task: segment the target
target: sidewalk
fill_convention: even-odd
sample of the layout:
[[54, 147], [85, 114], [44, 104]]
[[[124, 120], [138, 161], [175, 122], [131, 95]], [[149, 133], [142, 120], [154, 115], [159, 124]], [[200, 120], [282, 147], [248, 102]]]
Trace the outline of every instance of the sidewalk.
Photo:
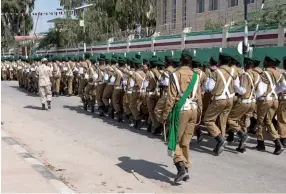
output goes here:
[[2, 151], [2, 170], [1, 174], [2, 178], [2, 193], [58, 193], [58, 191], [48, 182], [48, 180], [43, 177], [28, 163], [16, 153], [16, 151], [9, 145], [8, 145], [2, 140], [1, 144], [2, 148], [1, 153]]

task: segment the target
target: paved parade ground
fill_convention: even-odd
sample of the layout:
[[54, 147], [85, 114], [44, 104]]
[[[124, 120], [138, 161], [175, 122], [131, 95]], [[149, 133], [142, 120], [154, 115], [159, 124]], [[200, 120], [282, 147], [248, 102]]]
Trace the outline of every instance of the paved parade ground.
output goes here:
[[[2, 136], [2, 159], [6, 165], [2, 167], [6, 173], [2, 174], [2, 192], [32, 192], [31, 187], [27, 188], [22, 185], [27, 183], [23, 177], [23, 170], [14, 163], [18, 161], [18, 165], [28, 165], [29, 160], [20, 154], [16, 154], [15, 149], [10, 148], [16, 144], [11, 143], [11, 139], [28, 152], [26, 154], [43, 164], [46, 170], [40, 170], [34, 167], [25, 166], [25, 171], [31, 184], [43, 185], [41, 191], [36, 187], [34, 192], [52, 192], [60, 187], [50, 188], [46, 183], [50, 184], [54, 173], [56, 179], [64, 183], [75, 192], [133, 192], [186, 192], [190, 193], [199, 192], [228, 192], [236, 193], [251, 192], [262, 193], [285, 192], [286, 151], [279, 156], [273, 155], [274, 145], [271, 141], [266, 142], [267, 147], [264, 153], [248, 149], [246, 153], [242, 154], [235, 151], [237, 144], [231, 146], [227, 145], [226, 150], [219, 157], [213, 156], [212, 151], [216, 142], [207, 136], [202, 144], [197, 144], [195, 138], [191, 141], [191, 158], [192, 166], [190, 170], [190, 181], [179, 185], [174, 185], [173, 181], [176, 171], [171, 158], [167, 156], [167, 147], [160, 137], [154, 137], [144, 130], [138, 131], [123, 123], [118, 123], [107, 118], [101, 118], [94, 114], [84, 111], [79, 97], [60, 97], [52, 99], [52, 111], [41, 111], [40, 97], [35, 97], [18, 88], [17, 82], [1, 81], [2, 92], [2, 130], [12, 138], [8, 139]], [[15, 176], [14, 188], [7, 183], [11, 180], [11, 172]], [[250, 148], [256, 145], [256, 140], [252, 138], [247, 144]], [[13, 165], [7, 165], [13, 161]]]

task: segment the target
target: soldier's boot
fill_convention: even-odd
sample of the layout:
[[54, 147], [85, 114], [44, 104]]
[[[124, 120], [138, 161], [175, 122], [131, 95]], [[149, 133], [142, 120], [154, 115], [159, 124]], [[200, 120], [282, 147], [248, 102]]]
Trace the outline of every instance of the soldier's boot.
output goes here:
[[45, 104], [42, 103], [42, 110], [46, 110], [46, 108]]
[[91, 107], [91, 112], [94, 113], [95, 111], [95, 106], [93, 104]]
[[109, 106], [105, 106], [103, 110], [104, 112], [104, 116], [109, 116], [109, 112], [110, 106], [108, 105]]
[[88, 107], [88, 103], [86, 102], [83, 103], [84, 109], [85, 110], [87, 111]]
[[104, 116], [104, 106], [99, 106], [98, 108], [99, 112], [99, 116], [102, 116], [100, 117]]
[[162, 130], [163, 126], [162, 125], [158, 125], [160, 126], [155, 127], [153, 133], [153, 135], [161, 135], [162, 134]]
[[114, 119], [114, 111], [113, 107], [110, 106], [109, 108], [108, 115], [111, 119]]
[[197, 143], [201, 143], [203, 140], [203, 133], [201, 129], [199, 127], [197, 130], [196, 128], [197, 142]]
[[228, 134], [228, 138], [227, 136], [226, 140], [228, 144], [232, 144], [234, 141], [234, 132], [233, 131], [229, 131]]
[[246, 151], [246, 146], [245, 142], [246, 143], [248, 139], [248, 137], [247, 133], [245, 133], [241, 131], [240, 131], [237, 133], [241, 140], [240, 141], [238, 148], [236, 148], [237, 151], [243, 153]]
[[257, 123], [256, 119], [252, 117], [251, 119], [250, 117], [250, 126], [248, 128], [248, 133], [253, 134], [254, 134], [255, 136], [256, 132], [255, 128]]
[[274, 150], [273, 154], [278, 155], [280, 155], [284, 150], [284, 148], [279, 139], [275, 139], [277, 140], [274, 140], [275, 146], [275, 150]]
[[152, 124], [148, 123], [147, 130], [147, 132], [151, 132], [152, 130]]
[[134, 126], [132, 126], [136, 129], [138, 129], [139, 128], [140, 130], [139, 126], [140, 128], [140, 124], [141, 120], [139, 119], [135, 120], [134, 121]]
[[258, 151], [265, 151], [265, 145], [263, 140], [257, 140], [257, 146], [256, 146], [252, 149], [256, 149]]
[[215, 138], [217, 142], [216, 148], [213, 150], [214, 154], [218, 156], [224, 151], [225, 144], [227, 143], [225, 139], [222, 135], [219, 135], [215, 137]]
[[181, 181], [187, 177], [188, 175], [185, 169], [185, 166], [183, 162], [182, 161], [180, 162], [175, 163], [175, 165], [177, 169], [178, 172], [174, 180], [175, 183], [177, 183]]
[[286, 148], [286, 138], [281, 138], [280, 140], [282, 145], [283, 145], [284, 148]]
[[48, 109], [51, 109], [51, 101], [47, 101], [48, 107]]
[[185, 168], [185, 170], [187, 174], [187, 175], [184, 179], [183, 177], [183, 181], [185, 181], [185, 182], [189, 180], [190, 178], [188, 170], [188, 168]]

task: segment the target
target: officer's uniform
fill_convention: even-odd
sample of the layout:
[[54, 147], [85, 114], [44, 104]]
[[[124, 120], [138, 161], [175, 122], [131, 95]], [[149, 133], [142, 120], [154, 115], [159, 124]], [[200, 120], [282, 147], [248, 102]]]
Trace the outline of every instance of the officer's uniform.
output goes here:
[[[40, 64], [38, 68], [37, 69], [37, 74], [39, 77], [38, 85], [39, 89], [40, 99], [41, 97], [42, 108], [45, 109], [45, 105], [47, 101], [48, 103], [48, 108], [52, 108], [50, 106], [52, 96], [51, 89], [51, 84], [50, 79], [52, 75], [52, 73], [50, 67], [49, 67], [44, 64]], [[43, 62], [47, 61], [46, 57], [41, 60]]]

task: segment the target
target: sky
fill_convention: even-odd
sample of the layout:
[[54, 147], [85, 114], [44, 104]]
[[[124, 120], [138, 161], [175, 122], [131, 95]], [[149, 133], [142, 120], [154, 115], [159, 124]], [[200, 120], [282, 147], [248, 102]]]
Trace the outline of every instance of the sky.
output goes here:
[[[58, 11], [57, 8], [61, 8], [60, 5], [60, 0], [36, 0], [35, 3], [35, 7], [33, 11], [34, 12], [38, 13], [39, 12], [54, 12]], [[58, 17], [60, 16], [52, 15], [41, 15], [43, 16], [39, 16], [38, 22], [36, 30], [36, 34], [43, 32], [47, 32], [49, 29], [49, 28], [53, 27], [53, 23], [47, 23], [47, 21]], [[31, 34], [34, 34], [35, 29], [36, 25], [37, 17], [32, 15], [34, 22], [34, 28]], [[62, 15], [61, 17], [63, 17]]]

